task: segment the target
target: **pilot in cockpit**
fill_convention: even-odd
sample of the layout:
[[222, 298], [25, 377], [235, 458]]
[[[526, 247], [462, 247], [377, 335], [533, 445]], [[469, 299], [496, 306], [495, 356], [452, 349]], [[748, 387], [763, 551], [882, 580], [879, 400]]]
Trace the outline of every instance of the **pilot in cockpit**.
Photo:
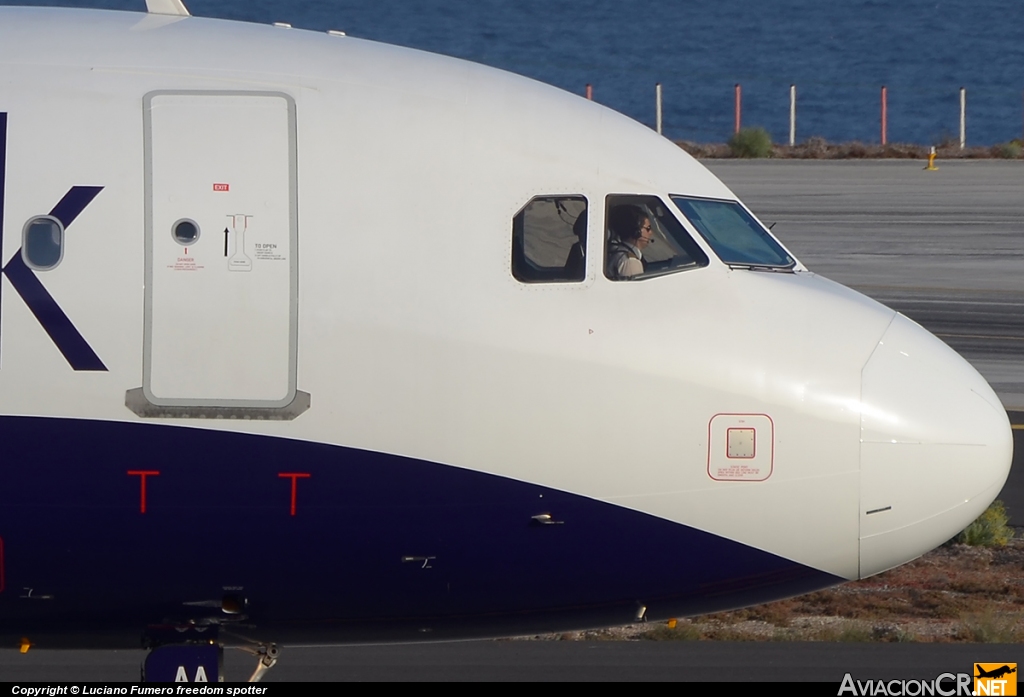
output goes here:
[[640, 207], [633, 205], [621, 205], [610, 209], [608, 217], [608, 225], [610, 233], [606, 265], [606, 276], [613, 280], [626, 280], [644, 273], [643, 252], [653, 241], [653, 231], [649, 215]]

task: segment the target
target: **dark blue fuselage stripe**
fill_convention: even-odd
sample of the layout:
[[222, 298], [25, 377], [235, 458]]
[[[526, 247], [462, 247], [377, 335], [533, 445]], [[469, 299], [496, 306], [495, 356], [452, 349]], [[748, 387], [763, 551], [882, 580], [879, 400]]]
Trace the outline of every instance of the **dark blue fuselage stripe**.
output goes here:
[[19, 250], [3, 269], [11, 283], [73, 369], [77, 371], [107, 371], [106, 367], [30, 268], [26, 266]]
[[88, 186], [73, 186], [65, 195], [51, 210], [50, 215], [59, 220], [66, 229], [100, 192], [104, 187]]
[[[79, 634], [107, 629], [118, 634], [122, 646], [136, 646], [145, 627], [222, 618], [221, 600], [228, 585], [248, 600], [246, 635], [282, 642], [423, 640], [426, 627], [433, 639], [530, 633], [629, 623], [642, 603], [652, 618], [680, 617], [754, 604], [820, 589], [844, 580], [727, 538], [595, 499], [495, 475], [402, 456], [294, 439], [160, 424], [0, 415], [0, 534], [3, 538], [7, 592], [0, 594], [0, 644], [47, 632]], [[59, 599], [56, 603], [26, 603], [10, 590], [25, 588]], [[535, 516], [547, 513], [562, 525], [536, 525]], [[144, 506], [141, 473], [148, 472]]]

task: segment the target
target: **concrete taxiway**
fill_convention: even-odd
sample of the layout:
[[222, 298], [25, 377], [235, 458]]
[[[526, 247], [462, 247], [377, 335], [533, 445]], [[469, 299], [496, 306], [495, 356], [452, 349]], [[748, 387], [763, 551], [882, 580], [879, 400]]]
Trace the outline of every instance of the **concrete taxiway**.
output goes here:
[[[505, 681], [641, 682], [652, 681], [753, 682], [779, 681], [832, 683], [819, 694], [834, 695], [846, 672], [857, 680], [931, 680], [943, 673], [972, 673], [974, 662], [1024, 662], [1024, 648], [1018, 645], [819, 643], [486, 641], [436, 644], [283, 649], [279, 663], [263, 678], [266, 683], [297, 681]], [[144, 652], [39, 651], [22, 656], [12, 651], [0, 651], [0, 680], [10, 683], [24, 681], [72, 682], [137, 681]], [[246, 680], [255, 666], [255, 659], [238, 651], [225, 652], [224, 673], [228, 681]]]

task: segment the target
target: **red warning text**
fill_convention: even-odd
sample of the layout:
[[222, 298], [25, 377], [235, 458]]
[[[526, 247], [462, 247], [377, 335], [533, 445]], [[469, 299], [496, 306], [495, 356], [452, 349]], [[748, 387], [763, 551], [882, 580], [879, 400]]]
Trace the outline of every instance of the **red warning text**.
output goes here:
[[127, 471], [128, 476], [140, 476], [141, 480], [140, 503], [140, 514], [146, 514], [147, 486], [147, 477], [152, 476], [159, 476], [160, 472], [158, 471]]
[[286, 478], [291, 479], [290, 515], [295, 517], [297, 506], [297, 480], [301, 478], [310, 478], [310, 473], [278, 473], [279, 478]]

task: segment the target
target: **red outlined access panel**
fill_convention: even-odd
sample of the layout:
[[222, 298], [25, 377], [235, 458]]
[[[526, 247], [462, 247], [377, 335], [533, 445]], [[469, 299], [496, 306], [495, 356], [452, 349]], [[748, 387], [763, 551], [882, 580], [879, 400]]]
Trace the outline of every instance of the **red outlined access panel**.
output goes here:
[[751, 413], [719, 413], [712, 416], [708, 426], [708, 476], [715, 481], [736, 481], [759, 482], [766, 480], [772, 476], [774, 469], [775, 424], [770, 415]]

